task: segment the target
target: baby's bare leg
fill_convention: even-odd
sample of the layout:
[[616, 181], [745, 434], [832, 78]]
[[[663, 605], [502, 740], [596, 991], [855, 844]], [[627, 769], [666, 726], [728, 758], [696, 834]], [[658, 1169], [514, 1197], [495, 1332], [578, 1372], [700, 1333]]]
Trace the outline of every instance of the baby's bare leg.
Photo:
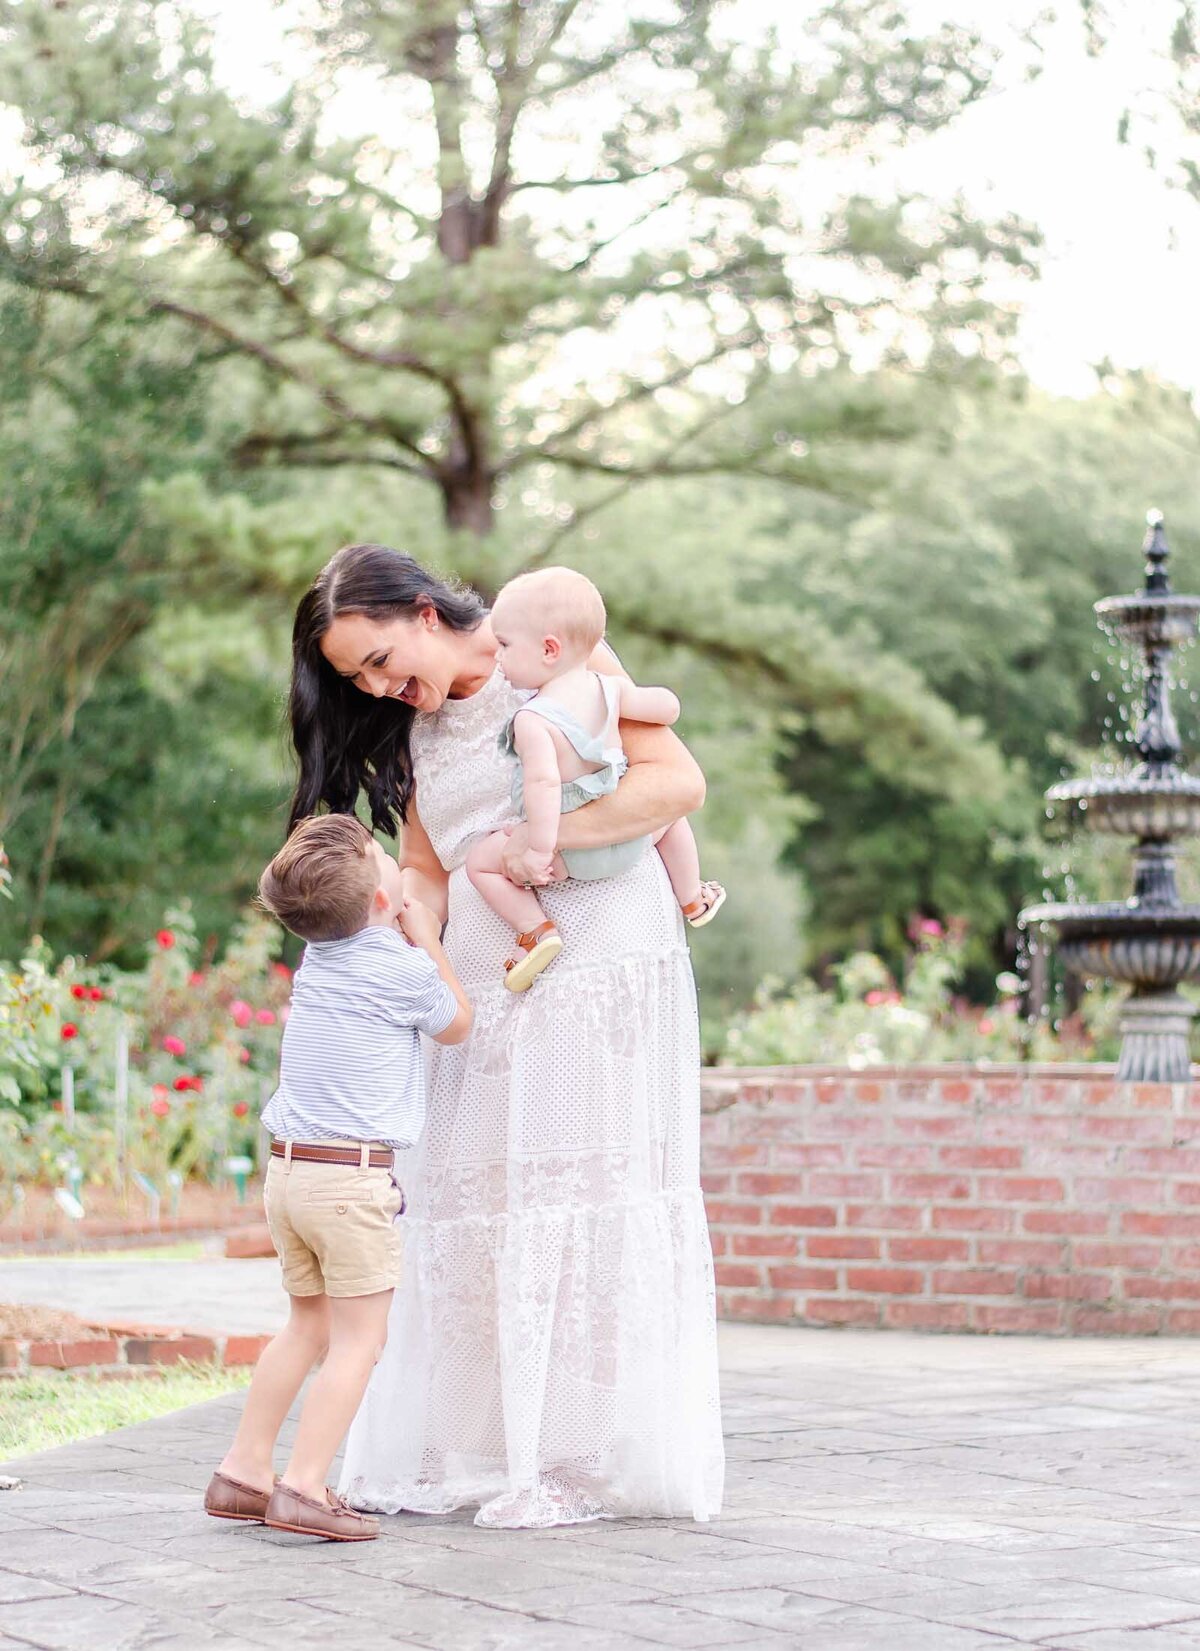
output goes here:
[[545, 920], [545, 915], [535, 894], [531, 891], [520, 888], [509, 880], [502, 870], [502, 851], [507, 841], [504, 833], [494, 833], [474, 846], [468, 854], [466, 866], [470, 880], [491, 908], [499, 914], [518, 934], [531, 932]]
[[655, 838], [655, 845], [666, 868], [677, 900], [681, 907], [688, 906], [701, 897], [701, 882], [698, 850], [694, 834], [687, 820], [680, 818]]

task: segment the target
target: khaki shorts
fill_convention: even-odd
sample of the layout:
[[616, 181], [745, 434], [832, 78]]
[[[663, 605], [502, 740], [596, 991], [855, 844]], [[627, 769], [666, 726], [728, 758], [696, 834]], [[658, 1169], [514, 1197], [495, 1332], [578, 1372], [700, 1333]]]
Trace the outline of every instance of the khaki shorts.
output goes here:
[[388, 1169], [298, 1161], [287, 1162], [272, 1155], [264, 1186], [264, 1206], [273, 1244], [282, 1263], [284, 1289], [293, 1297], [325, 1294], [334, 1297], [369, 1295], [394, 1288], [400, 1280], [403, 1253], [400, 1233], [394, 1222], [404, 1205], [404, 1197]]

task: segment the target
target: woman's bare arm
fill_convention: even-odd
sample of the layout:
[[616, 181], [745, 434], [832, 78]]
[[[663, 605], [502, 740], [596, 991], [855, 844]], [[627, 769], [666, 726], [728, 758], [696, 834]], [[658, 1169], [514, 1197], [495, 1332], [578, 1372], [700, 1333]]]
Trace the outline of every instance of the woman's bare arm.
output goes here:
[[[677, 736], [668, 727], [621, 721], [620, 730], [629, 765], [615, 792], [560, 817], [558, 849], [591, 848], [630, 841], [662, 829], [702, 806], [705, 793], [703, 772]], [[591, 668], [603, 674], [625, 675], [611, 651], [602, 643], [588, 661]], [[519, 825], [510, 836], [510, 851], [514, 859], [527, 847], [524, 825]]]
[[402, 842], [399, 860], [402, 884], [406, 898], [420, 901], [434, 911], [440, 923], [445, 924], [448, 913], [448, 875], [438, 859], [419, 817], [414, 796], [408, 806], [407, 819], [402, 829]]

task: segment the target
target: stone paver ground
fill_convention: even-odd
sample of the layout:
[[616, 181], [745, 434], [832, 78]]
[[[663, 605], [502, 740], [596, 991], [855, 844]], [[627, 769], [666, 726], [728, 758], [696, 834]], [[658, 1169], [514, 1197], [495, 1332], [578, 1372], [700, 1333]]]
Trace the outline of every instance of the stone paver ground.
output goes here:
[[649, 1646], [837, 1651], [994, 1651], [1009, 1645], [1068, 1651], [1200, 1651], [1200, 1343], [991, 1340], [729, 1326], [722, 1331], [729, 1479], [726, 1513], [715, 1523], [624, 1521], [532, 1533], [478, 1531], [467, 1516], [389, 1519], [380, 1542], [347, 1548], [204, 1518], [197, 1500], [229, 1434], [239, 1401], [232, 1398], [6, 1466], [26, 1487], [0, 1495], [0, 1646], [89, 1651], [336, 1647], [344, 1651], [408, 1644], [446, 1651], [632, 1651]]
[[16, 1302], [57, 1307], [104, 1322], [120, 1320], [228, 1334], [254, 1334], [275, 1331], [286, 1318], [286, 1298], [280, 1284], [280, 1270], [277, 1260], [174, 1259], [144, 1260], [33, 1257], [29, 1259], [0, 1259], [0, 1302]]

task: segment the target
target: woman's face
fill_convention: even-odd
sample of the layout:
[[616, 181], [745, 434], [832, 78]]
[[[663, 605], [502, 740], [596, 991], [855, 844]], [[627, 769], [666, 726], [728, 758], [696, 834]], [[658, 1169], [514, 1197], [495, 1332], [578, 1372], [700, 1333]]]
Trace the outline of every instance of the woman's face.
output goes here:
[[362, 614], [344, 614], [336, 617], [320, 641], [321, 652], [334, 670], [360, 690], [375, 697], [396, 698], [422, 712], [436, 711], [446, 698], [454, 679], [455, 657], [452, 645], [447, 641], [447, 628], [440, 624], [436, 611], [430, 607], [418, 610], [414, 615], [377, 620]]

